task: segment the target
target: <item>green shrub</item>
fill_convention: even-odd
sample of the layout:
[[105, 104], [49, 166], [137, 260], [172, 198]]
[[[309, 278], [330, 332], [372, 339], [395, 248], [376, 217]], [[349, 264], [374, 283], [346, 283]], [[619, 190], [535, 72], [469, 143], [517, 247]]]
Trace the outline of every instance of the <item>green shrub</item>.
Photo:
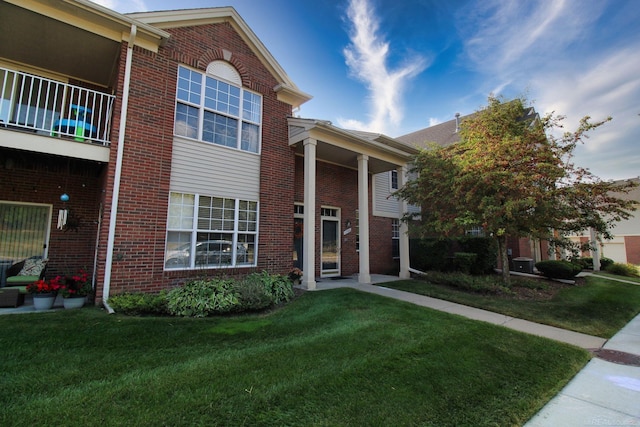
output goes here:
[[144, 293], [127, 293], [111, 296], [108, 300], [108, 304], [118, 313], [129, 315], [164, 315], [168, 314], [167, 303], [167, 292], [163, 291], [158, 294]]
[[570, 261], [575, 264], [581, 265], [582, 269], [593, 269], [593, 258], [591, 257], [575, 257], [577, 258], [572, 258]]
[[600, 260], [600, 266], [601, 270], [606, 270], [610, 265], [614, 264], [614, 261], [612, 259], [604, 257], [603, 256]]
[[444, 271], [446, 268], [446, 260], [449, 254], [451, 244], [450, 240], [444, 239], [425, 238], [421, 239], [410, 239], [410, 260], [411, 266], [422, 271]]
[[238, 300], [238, 305], [237, 309], [240, 311], [258, 311], [266, 308], [272, 305], [274, 302], [272, 295], [265, 287], [259, 275], [250, 275], [234, 284], [234, 290]]
[[475, 292], [483, 294], [505, 294], [512, 293], [510, 289], [504, 286], [500, 277], [493, 275], [470, 275], [458, 272], [449, 273], [443, 272], [430, 272], [425, 277], [426, 280], [433, 283], [458, 288], [463, 290]]
[[471, 274], [473, 268], [477, 258], [477, 256], [475, 253], [459, 252], [455, 252], [454, 255], [453, 262], [455, 270], [467, 274]]
[[227, 313], [238, 309], [239, 304], [238, 299], [234, 291], [234, 281], [230, 279], [218, 279], [204, 279], [196, 280], [186, 283], [183, 287], [175, 288], [168, 293], [168, 310], [170, 314], [175, 315], [189, 317], [204, 317], [216, 314]]
[[253, 273], [247, 277], [247, 280], [253, 280], [261, 282], [267, 292], [271, 297], [274, 304], [279, 304], [283, 302], [286, 302], [292, 299], [294, 295], [293, 286], [291, 282], [287, 276], [275, 274], [270, 274], [265, 271], [258, 273]]
[[633, 277], [640, 277], [638, 269], [639, 268], [632, 264], [613, 263], [607, 266], [605, 270], [609, 273], [622, 276]]
[[496, 262], [497, 254], [497, 246], [493, 238], [471, 237], [466, 236], [458, 238], [432, 238], [410, 239], [410, 262], [412, 267], [422, 271], [453, 271], [457, 269], [455, 257], [455, 252], [472, 253], [476, 255], [475, 259], [468, 270], [472, 274], [484, 274], [492, 272]]
[[485, 274], [492, 273], [495, 266], [498, 254], [497, 244], [495, 239], [486, 237], [472, 237], [467, 236], [457, 239], [461, 252], [476, 253], [476, 259], [472, 267], [471, 272], [473, 274]]
[[565, 260], [547, 260], [545, 261], [541, 261], [535, 264], [536, 268], [546, 277], [560, 279], [570, 279], [574, 277], [582, 271], [582, 266]]

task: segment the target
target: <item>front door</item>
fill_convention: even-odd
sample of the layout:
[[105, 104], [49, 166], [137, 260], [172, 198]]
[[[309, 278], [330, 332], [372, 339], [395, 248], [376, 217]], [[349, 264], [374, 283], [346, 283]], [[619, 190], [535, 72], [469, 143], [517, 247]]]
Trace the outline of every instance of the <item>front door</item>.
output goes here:
[[321, 221], [321, 277], [331, 277], [340, 276], [340, 227], [338, 209], [332, 208], [322, 208]]

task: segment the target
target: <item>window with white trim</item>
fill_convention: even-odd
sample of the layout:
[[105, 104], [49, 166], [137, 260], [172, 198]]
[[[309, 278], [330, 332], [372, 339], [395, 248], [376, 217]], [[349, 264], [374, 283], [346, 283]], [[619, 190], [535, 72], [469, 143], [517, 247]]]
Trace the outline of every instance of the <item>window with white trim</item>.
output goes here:
[[195, 194], [190, 194], [170, 192], [167, 237], [165, 255], [165, 269], [179, 269], [212, 268], [255, 266], [258, 229], [258, 202], [252, 201]]
[[398, 190], [399, 186], [398, 185], [398, 171], [396, 170], [391, 170], [390, 173], [390, 190], [393, 191]]
[[222, 61], [216, 61], [207, 68], [211, 72], [218, 72], [238, 84], [224, 80], [216, 75], [205, 73], [182, 66], [178, 67], [177, 97], [174, 133], [178, 135], [257, 154], [260, 150], [262, 110], [262, 96], [248, 91], [239, 85], [240, 78], [234, 68]]
[[356, 252], [359, 252], [360, 246], [359, 222], [359, 209], [356, 209], [355, 214], [355, 240], [356, 238], [355, 244], [356, 248]]
[[465, 234], [469, 236], [478, 237], [485, 237], [484, 228], [480, 226], [473, 226], [473, 227], [467, 230], [466, 230]]
[[392, 219], [392, 256], [395, 260], [400, 257], [399, 247], [400, 235], [400, 224], [398, 219]]

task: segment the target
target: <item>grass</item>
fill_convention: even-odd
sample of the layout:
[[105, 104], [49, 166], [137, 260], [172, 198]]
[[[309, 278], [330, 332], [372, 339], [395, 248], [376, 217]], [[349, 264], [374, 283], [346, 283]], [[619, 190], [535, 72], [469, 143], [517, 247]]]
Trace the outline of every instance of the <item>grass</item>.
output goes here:
[[604, 277], [588, 276], [584, 286], [567, 286], [560, 290], [553, 298], [537, 300], [533, 299], [521, 300], [506, 296], [486, 295], [465, 291], [420, 280], [410, 280], [386, 283], [383, 286], [459, 303], [500, 313], [511, 316], [604, 338], [610, 338], [640, 312], [640, 286], [608, 280]]
[[636, 277], [633, 277], [616, 275], [606, 272], [602, 271], [598, 271], [600, 272], [595, 273], [596, 275], [609, 278], [628, 281], [634, 282], [640, 284], [640, 278]]
[[0, 378], [0, 425], [23, 426], [41, 425], [232, 426], [342, 426], [350, 425], [501, 426], [522, 425], [565, 385], [590, 357], [586, 351], [556, 342], [350, 289], [339, 289], [305, 294], [280, 310], [261, 315], [197, 319], [109, 316], [97, 308], [47, 313], [0, 316], [0, 357], [3, 362], [3, 374]]

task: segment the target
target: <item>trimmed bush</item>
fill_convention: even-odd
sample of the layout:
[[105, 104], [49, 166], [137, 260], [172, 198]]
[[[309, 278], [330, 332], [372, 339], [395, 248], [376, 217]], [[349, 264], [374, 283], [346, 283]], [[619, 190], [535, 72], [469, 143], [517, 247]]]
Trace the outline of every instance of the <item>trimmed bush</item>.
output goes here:
[[472, 270], [477, 259], [477, 254], [473, 253], [461, 252], [455, 252], [454, 255], [453, 262], [455, 270], [467, 274], [471, 274]]
[[446, 239], [425, 238], [423, 239], [410, 239], [410, 261], [412, 267], [422, 271], [445, 271], [447, 266], [446, 260], [449, 254], [451, 245], [450, 241]]
[[612, 259], [604, 257], [603, 256], [600, 260], [600, 266], [601, 270], [606, 270], [610, 265], [614, 264], [614, 261]]
[[593, 258], [591, 257], [578, 257], [576, 258], [572, 258], [570, 261], [573, 263], [580, 265], [584, 269], [593, 269]]
[[439, 271], [443, 272], [458, 271], [462, 265], [456, 264], [462, 260], [456, 261], [455, 253], [475, 253], [475, 258], [469, 267], [464, 261], [464, 268], [468, 268], [468, 272], [472, 274], [482, 274], [491, 273], [496, 263], [497, 253], [497, 246], [494, 240], [490, 238], [464, 236], [459, 238], [426, 238], [410, 240], [410, 262], [412, 267], [422, 271]]
[[493, 273], [493, 270], [496, 264], [498, 253], [497, 243], [494, 239], [486, 237], [462, 237], [457, 240], [462, 252], [472, 253], [476, 254], [476, 258], [472, 266], [471, 274], [484, 274]]
[[547, 260], [545, 261], [541, 261], [535, 264], [535, 267], [546, 277], [560, 279], [570, 279], [574, 277], [582, 271], [582, 266], [565, 260]]
[[632, 264], [613, 263], [613, 264], [607, 266], [605, 270], [606, 272], [617, 275], [629, 277], [640, 277], [638, 269], [639, 268]]

